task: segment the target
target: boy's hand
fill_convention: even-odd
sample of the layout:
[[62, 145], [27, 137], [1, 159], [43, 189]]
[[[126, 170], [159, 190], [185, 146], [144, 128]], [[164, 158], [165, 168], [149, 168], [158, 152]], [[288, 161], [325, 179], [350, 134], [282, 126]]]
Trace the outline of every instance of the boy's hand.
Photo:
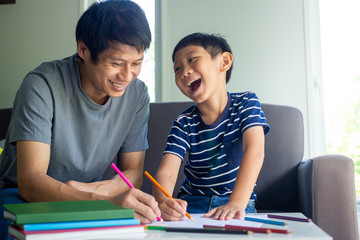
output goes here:
[[161, 216], [164, 220], [171, 221], [179, 221], [184, 220], [185, 216], [186, 206], [187, 208], [187, 202], [183, 200], [179, 199], [172, 199], [168, 197], [166, 197], [159, 203], [159, 207], [161, 211]]
[[212, 217], [217, 220], [229, 220], [234, 218], [237, 219], [244, 219], [245, 215], [245, 209], [238, 204], [233, 202], [228, 202], [227, 204], [213, 209], [204, 215], [204, 217], [208, 217], [208, 218]]

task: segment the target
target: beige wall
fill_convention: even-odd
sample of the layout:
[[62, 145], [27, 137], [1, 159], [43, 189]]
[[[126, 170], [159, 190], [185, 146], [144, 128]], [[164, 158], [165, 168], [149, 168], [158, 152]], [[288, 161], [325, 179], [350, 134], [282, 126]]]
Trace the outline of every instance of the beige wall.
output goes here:
[[[306, 140], [305, 147], [305, 157], [317, 155], [325, 152], [325, 144], [320, 61], [318, 9], [318, 0], [156, 0], [157, 6], [156, 47], [157, 51], [156, 60], [157, 101], [178, 101], [187, 100], [176, 87], [173, 81], [171, 54], [173, 47], [181, 37], [195, 31], [217, 32], [224, 35], [232, 46], [235, 57], [235, 63], [232, 78], [228, 86], [229, 92], [249, 90], [256, 92], [262, 102], [293, 106], [299, 108], [304, 115]], [[74, 32], [77, 20], [82, 12], [93, 0], [17, 0], [16, 4], [0, 5], [0, 108], [11, 107], [17, 90], [25, 74], [43, 62], [68, 56], [74, 53], [76, 49]]]
[[11, 107], [17, 90], [26, 74], [41, 63], [47, 61], [65, 57], [74, 53], [76, 49], [75, 36], [75, 31], [76, 23], [82, 10], [83, 1], [73, 0], [16, 0], [15, 4], [0, 5], [0, 108]]
[[304, 117], [305, 131], [305, 158], [325, 153], [325, 142], [323, 104], [321, 84], [321, 78], [319, 17], [318, 0], [180, 0], [157, 0], [158, 9], [161, 14], [157, 19], [157, 31], [161, 34], [155, 46], [160, 50], [161, 62], [156, 62], [156, 79], [160, 80], [162, 88], [158, 90], [161, 96], [156, 96], [162, 101], [182, 101], [187, 99], [177, 88], [174, 82], [171, 57], [172, 51], [177, 42], [186, 35], [195, 32], [203, 32], [218, 33], [224, 36], [232, 47], [234, 58], [234, 66], [231, 79], [227, 87], [229, 92], [254, 91], [262, 102], [275, 104], [292, 106], [300, 109]]

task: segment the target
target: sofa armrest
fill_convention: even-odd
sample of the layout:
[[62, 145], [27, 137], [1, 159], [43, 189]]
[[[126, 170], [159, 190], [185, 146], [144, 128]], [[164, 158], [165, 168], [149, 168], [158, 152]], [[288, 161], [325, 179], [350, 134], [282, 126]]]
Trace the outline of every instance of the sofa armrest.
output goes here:
[[324, 155], [302, 162], [298, 168], [299, 200], [300, 210], [308, 217], [312, 219], [316, 224], [335, 239], [343, 240], [347, 239], [355, 240], [359, 240], [357, 213], [355, 186], [355, 173], [353, 160], [343, 155]]

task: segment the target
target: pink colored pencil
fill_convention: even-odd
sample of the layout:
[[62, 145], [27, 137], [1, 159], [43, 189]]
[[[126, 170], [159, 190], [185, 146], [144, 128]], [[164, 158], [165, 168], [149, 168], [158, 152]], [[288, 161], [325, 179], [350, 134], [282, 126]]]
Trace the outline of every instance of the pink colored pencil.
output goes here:
[[113, 162], [111, 165], [113, 168], [120, 176], [127, 184], [130, 188], [135, 188], [131, 183], [125, 176], [117, 167]]
[[[120, 170], [113, 162], [111, 165], [113, 168], [120, 176], [127, 184], [130, 188], [135, 188], [131, 183]], [[161, 217], [157, 217], [157, 220], [163, 222], [163, 219]]]

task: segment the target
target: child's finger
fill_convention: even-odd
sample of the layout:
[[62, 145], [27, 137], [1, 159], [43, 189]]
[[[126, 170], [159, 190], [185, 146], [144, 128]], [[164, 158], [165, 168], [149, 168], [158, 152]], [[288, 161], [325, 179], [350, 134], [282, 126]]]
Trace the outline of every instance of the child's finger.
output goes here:
[[185, 210], [186, 210], [187, 206], [187, 202], [185, 200], [179, 199], [175, 199], [180, 206]]
[[205, 214], [204, 213], [204, 217], [210, 218], [216, 213], [217, 209], [218, 208], [215, 208], [211, 210]]
[[245, 216], [245, 212], [241, 211], [237, 211], [234, 216], [235, 219], [243, 220]]
[[182, 216], [185, 216], [186, 206], [185, 207], [181, 206], [185, 204], [180, 202], [179, 203], [179, 199], [171, 199], [169, 198], [166, 203], [169, 207], [173, 209]]

